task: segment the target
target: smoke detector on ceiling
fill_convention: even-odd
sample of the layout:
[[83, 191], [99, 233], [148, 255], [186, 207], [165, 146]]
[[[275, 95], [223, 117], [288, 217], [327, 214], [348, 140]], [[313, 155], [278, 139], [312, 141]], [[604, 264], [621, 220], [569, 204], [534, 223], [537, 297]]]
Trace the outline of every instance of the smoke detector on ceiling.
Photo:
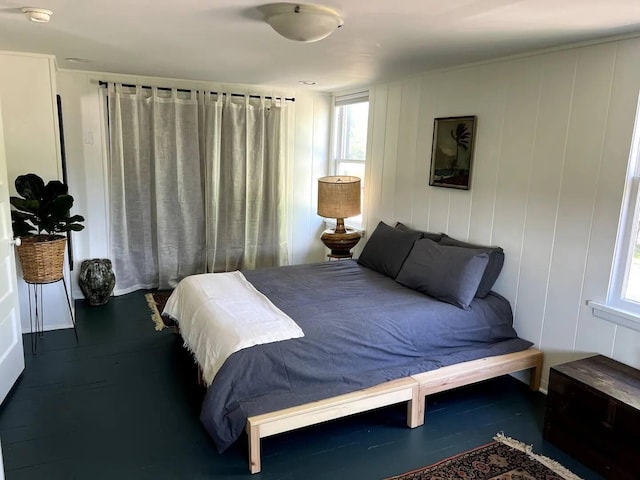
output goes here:
[[27, 19], [33, 22], [40, 23], [48, 23], [53, 12], [50, 10], [34, 7], [22, 7], [22, 12], [26, 15]]

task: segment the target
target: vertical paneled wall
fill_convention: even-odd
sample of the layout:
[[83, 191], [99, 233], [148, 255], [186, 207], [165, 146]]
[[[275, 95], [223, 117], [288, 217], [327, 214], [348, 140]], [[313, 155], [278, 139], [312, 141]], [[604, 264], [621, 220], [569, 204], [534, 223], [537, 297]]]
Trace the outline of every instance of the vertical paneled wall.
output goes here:
[[[367, 202], [367, 225], [371, 228], [379, 221], [401, 221], [420, 229], [445, 232], [452, 236], [477, 243], [500, 245], [505, 249], [507, 261], [494, 289], [508, 298], [514, 309], [516, 327], [520, 335], [544, 349], [548, 366], [595, 351], [640, 367], [640, 333], [593, 317], [584, 303], [588, 300], [604, 300], [606, 296], [640, 84], [640, 39], [632, 39], [432, 73], [372, 87]], [[428, 186], [428, 182], [434, 117], [477, 115], [476, 145], [470, 192]]]
[[325, 248], [319, 238], [324, 228], [324, 219], [317, 215], [317, 179], [328, 174], [329, 168], [329, 132], [331, 108], [331, 99], [330, 95], [308, 94], [304, 93], [296, 96], [295, 116], [294, 145], [291, 165], [292, 169], [290, 185], [293, 197], [290, 203], [293, 213], [290, 217], [290, 264], [311, 263], [325, 259]]

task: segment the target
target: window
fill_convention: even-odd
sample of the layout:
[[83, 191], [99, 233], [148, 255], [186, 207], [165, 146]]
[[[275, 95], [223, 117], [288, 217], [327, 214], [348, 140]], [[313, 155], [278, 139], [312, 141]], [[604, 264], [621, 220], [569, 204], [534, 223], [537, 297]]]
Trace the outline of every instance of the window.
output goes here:
[[629, 204], [626, 208], [627, 212], [627, 218], [621, 232], [622, 234], [618, 241], [621, 245], [620, 260], [613, 284], [612, 293], [616, 293], [610, 300], [613, 302], [632, 302], [632, 308], [640, 305], [640, 259], [639, 216], [638, 202], [640, 199], [638, 195], [639, 172], [635, 172], [635, 174], [631, 180]]
[[[361, 211], [363, 210], [365, 177], [365, 170], [367, 142], [369, 104], [367, 91], [354, 94], [335, 97], [333, 143], [333, 163], [331, 167], [332, 174], [355, 176], [361, 178]], [[358, 228], [362, 227], [362, 214], [357, 217], [352, 217], [345, 221], [351, 226]]]
[[621, 215], [619, 223], [613, 269], [606, 303], [589, 302], [595, 316], [635, 329], [640, 331], [640, 159], [640, 107], [637, 112], [632, 141]]

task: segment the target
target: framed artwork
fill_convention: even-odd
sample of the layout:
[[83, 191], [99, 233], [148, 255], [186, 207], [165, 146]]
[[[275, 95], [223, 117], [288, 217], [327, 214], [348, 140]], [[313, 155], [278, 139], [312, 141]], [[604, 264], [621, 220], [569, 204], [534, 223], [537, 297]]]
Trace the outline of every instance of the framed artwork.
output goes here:
[[476, 116], [462, 116], [458, 117], [434, 118], [434, 126], [429, 185], [468, 190], [470, 189], [471, 171], [474, 150], [476, 121]]

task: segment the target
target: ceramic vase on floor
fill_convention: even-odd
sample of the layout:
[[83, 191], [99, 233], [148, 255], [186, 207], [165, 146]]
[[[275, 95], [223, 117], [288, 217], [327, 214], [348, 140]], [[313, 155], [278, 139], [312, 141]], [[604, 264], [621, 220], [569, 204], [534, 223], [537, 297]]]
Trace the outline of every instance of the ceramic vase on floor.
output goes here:
[[115, 285], [115, 275], [112, 269], [112, 262], [108, 259], [90, 259], [82, 262], [78, 281], [81, 289], [89, 305], [95, 306], [103, 305], [107, 303]]

